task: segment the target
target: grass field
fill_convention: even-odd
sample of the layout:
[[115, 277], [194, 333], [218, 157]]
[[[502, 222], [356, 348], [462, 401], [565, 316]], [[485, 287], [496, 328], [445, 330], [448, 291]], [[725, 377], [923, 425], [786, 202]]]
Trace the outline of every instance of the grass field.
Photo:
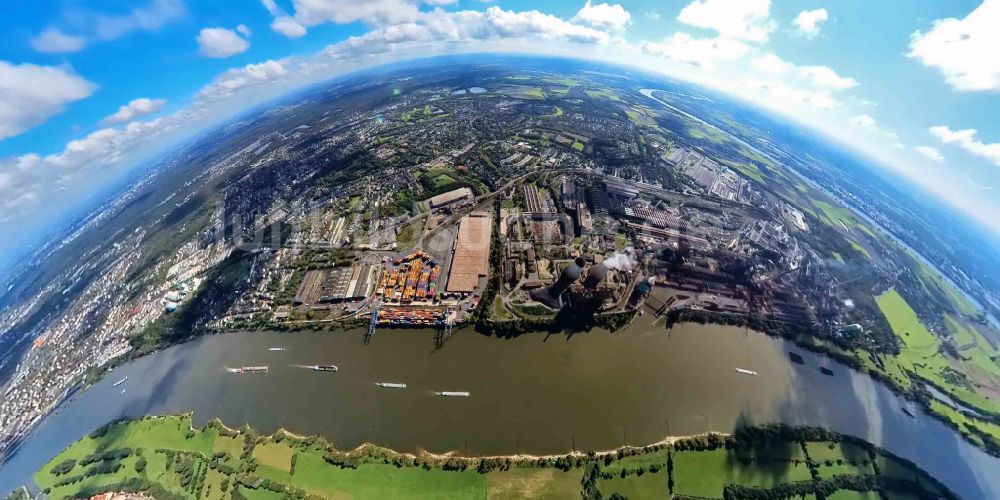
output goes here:
[[818, 464], [817, 470], [821, 478], [831, 478], [836, 475], [846, 474], [857, 475], [865, 475], [875, 473], [872, 464], [873, 460], [866, 451], [850, 443], [818, 442], [807, 444], [808, 456]]
[[267, 443], [263, 444], [259, 444], [254, 448], [252, 456], [262, 465], [269, 466], [282, 471], [288, 472], [290, 468], [291, 460], [294, 450], [285, 443]]
[[500, 320], [509, 319], [512, 317], [510, 312], [504, 307], [502, 298], [498, 295], [494, 300], [493, 314], [493, 318]]
[[418, 241], [424, 230], [425, 218], [420, 218], [402, 227], [396, 237], [396, 241], [399, 248], [407, 248], [414, 245]]
[[596, 99], [602, 98], [611, 100], [617, 102], [624, 102], [620, 97], [614, 90], [608, 89], [589, 89], [584, 91], [588, 97]]
[[[990, 356], [996, 352], [989, 343], [982, 339], [983, 342], [962, 352], [963, 357], [969, 358], [967, 362], [956, 360], [949, 361], [941, 351], [942, 340], [929, 331], [903, 297], [894, 289], [877, 298], [877, 303], [902, 345], [898, 360], [901, 367], [929, 381], [966, 405], [990, 411], [1000, 411], [1000, 403], [981, 394], [967, 384], [959, 384], [951, 373], [975, 374], [976, 369], [980, 370], [984, 381], [991, 382], [1000, 371]], [[957, 337], [976, 338], [975, 333], [962, 326], [954, 317], [945, 323], [956, 330], [952, 332]]]
[[580, 498], [582, 469], [572, 469], [566, 472], [550, 468], [544, 469], [512, 469], [505, 471], [492, 472], [486, 475], [486, 498], [493, 500], [517, 500], [525, 498], [530, 498], [542, 500], [570, 500]]
[[[350, 499], [509, 499], [532, 498], [555, 500], [580, 498], [586, 484], [596, 488], [605, 499], [616, 493], [629, 499], [668, 497], [671, 478], [675, 484], [674, 493], [719, 498], [726, 484], [771, 488], [784, 483], [808, 481], [811, 476], [801, 442], [778, 440], [726, 450], [675, 452], [673, 473], [668, 467], [670, 447], [631, 450], [627, 456], [610, 455], [588, 460], [581, 456], [539, 464], [532, 459], [494, 463], [482, 471], [478, 459], [463, 459], [455, 465], [452, 459], [398, 455], [389, 450], [371, 447], [347, 454], [331, 449], [323, 439], [259, 437], [252, 432], [228, 438], [220, 425], [193, 430], [190, 415], [177, 415], [117, 423], [70, 446], [37, 473], [34, 479], [49, 498], [65, 498], [87, 493], [114, 490], [125, 480], [140, 481], [140, 489], [158, 488], [177, 497], [198, 500], [226, 500], [236, 491], [248, 499], [311, 498]], [[824, 442], [807, 444], [809, 455], [819, 462], [820, 476], [875, 473], [871, 465], [857, 463], [858, 457], [869, 457], [867, 448]], [[884, 455], [877, 455], [878, 468], [885, 475], [922, 481], [934, 491], [921, 473]], [[244, 443], [253, 447], [243, 459]]]
[[293, 477], [293, 484], [311, 493], [329, 498], [363, 498], [396, 499], [424, 498], [463, 499], [484, 498], [486, 493], [486, 478], [474, 471], [452, 472], [439, 469], [425, 470], [414, 467], [399, 468], [384, 464], [364, 464], [355, 469], [343, 469], [331, 466], [317, 454], [305, 453], [297, 458], [296, 471]]
[[788, 482], [811, 480], [811, 474], [806, 463], [772, 460], [749, 465], [736, 461], [734, 456], [725, 449], [705, 452], [679, 452], [674, 455], [675, 493], [686, 495], [721, 498], [724, 486], [728, 484], [741, 484], [751, 486], [771, 487]]
[[598, 482], [600, 491], [606, 495], [617, 493], [628, 499], [663, 498], [668, 498], [668, 477], [665, 470], [661, 470], [655, 473], [647, 472], [641, 475], [630, 475], [624, 478], [616, 477], [608, 480], [602, 479]]
[[[615, 461], [608, 465], [602, 465], [601, 471], [612, 474], [614, 478], [608, 479], [602, 478], [599, 482], [599, 488], [606, 497], [613, 493], [618, 493], [628, 498], [654, 498], [663, 497], [668, 491], [667, 458], [667, 451], [662, 451], [627, 457]], [[643, 470], [643, 474], [633, 473], [621, 478], [622, 470], [635, 471], [639, 469]], [[653, 468], [657, 468], [656, 472], [652, 472]]]

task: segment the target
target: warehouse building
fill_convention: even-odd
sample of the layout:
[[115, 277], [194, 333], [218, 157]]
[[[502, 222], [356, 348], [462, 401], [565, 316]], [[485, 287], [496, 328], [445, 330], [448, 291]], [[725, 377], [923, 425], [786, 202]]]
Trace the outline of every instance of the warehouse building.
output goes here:
[[493, 226], [491, 213], [487, 212], [473, 212], [461, 219], [458, 232], [453, 249], [453, 256], [449, 275], [446, 290], [453, 293], [471, 293], [477, 288], [480, 278], [489, 275], [489, 262], [490, 244]]

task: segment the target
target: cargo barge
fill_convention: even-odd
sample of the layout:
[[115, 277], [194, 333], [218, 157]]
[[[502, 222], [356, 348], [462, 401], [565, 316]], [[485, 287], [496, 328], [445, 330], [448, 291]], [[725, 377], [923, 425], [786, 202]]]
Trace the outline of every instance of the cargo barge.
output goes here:
[[233, 373], [267, 373], [269, 369], [269, 366], [243, 366], [243, 367], [232, 369], [228, 369]]
[[336, 372], [340, 369], [335, 365], [313, 365], [309, 367], [314, 371], [331, 372]]
[[461, 391], [442, 391], [437, 393], [439, 396], [448, 397], [467, 397], [471, 396], [471, 392]]
[[408, 385], [401, 383], [377, 382], [375, 385], [382, 388], [399, 389], [405, 389]]
[[128, 376], [126, 376], [124, 377], [113, 384], [113, 387], [117, 387], [122, 384], [128, 380]]

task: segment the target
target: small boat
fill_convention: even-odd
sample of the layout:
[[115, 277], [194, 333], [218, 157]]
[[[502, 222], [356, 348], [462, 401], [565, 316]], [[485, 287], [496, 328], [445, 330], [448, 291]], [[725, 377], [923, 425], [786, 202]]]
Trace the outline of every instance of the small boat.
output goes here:
[[834, 374], [834, 372], [828, 368], [826, 367], [821, 367], [820, 370], [823, 374], [829, 376], [833, 376]]
[[395, 383], [381, 382], [377, 382], [375, 385], [382, 388], [400, 389], [404, 389], [408, 386], [403, 383]]
[[121, 394], [125, 394], [126, 390], [124, 387], [121, 391]]
[[272, 347], [268, 349], [270, 350], [269, 351], [275, 352], [278, 351], [284, 351], [287, 349], [283, 347]]
[[243, 367], [232, 369], [228, 369], [233, 373], [267, 373], [269, 369], [269, 366], [243, 366]]
[[116, 387], [122, 384], [128, 380], [128, 376], [126, 376], [124, 377], [113, 384], [113, 387]]
[[445, 397], [467, 397], [471, 396], [471, 392], [461, 391], [442, 391], [437, 393], [439, 395]]
[[313, 365], [309, 367], [315, 371], [319, 371], [336, 372], [340, 369], [335, 365]]
[[788, 352], [791, 361], [795, 363], [800, 365], [804, 364], [804, 360], [802, 356], [800, 354], [792, 352]]
[[911, 418], [916, 418], [916, 416], [908, 406], [904, 404], [905, 405], [901, 405], [901, 408], [904, 413]]
[[755, 371], [740, 368], [736, 368], [735, 371], [742, 374], [755, 376], [759, 374]]

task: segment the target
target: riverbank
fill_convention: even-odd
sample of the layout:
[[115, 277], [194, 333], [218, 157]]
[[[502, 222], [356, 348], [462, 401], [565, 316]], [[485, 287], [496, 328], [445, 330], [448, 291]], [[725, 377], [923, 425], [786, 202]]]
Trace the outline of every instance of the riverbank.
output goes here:
[[[119, 368], [42, 422], [34, 436], [2, 468], [0, 490], [10, 491], [70, 444], [106, 422], [117, 418], [194, 411], [199, 427], [207, 422], [206, 416], [218, 416], [235, 427], [247, 423], [269, 434], [285, 427], [301, 434], [320, 434], [345, 451], [366, 443], [416, 453], [426, 449], [439, 454], [492, 456], [557, 454], [570, 450], [603, 450], [711, 431], [730, 433], [738, 427], [764, 422], [820, 426], [866, 439], [920, 465], [965, 498], [995, 498], [1000, 492], [1000, 479], [990, 474], [1000, 464], [912, 404], [912, 416], [904, 412], [899, 399], [871, 378], [834, 365], [829, 359], [798, 348], [783, 340], [728, 326], [682, 324], [667, 330], [639, 321], [617, 335], [604, 332], [521, 336], [507, 339], [490, 338], [468, 329], [457, 331], [438, 348], [432, 330], [385, 330], [365, 346], [356, 334], [254, 332], [212, 335], [149, 355]], [[249, 375], [228, 373], [225, 366], [270, 365], [269, 373]], [[338, 373], [319, 373], [304, 367], [327, 362], [340, 366]], [[374, 384], [380, 381], [404, 382], [407, 390], [384, 390]], [[469, 391], [469, 398], [441, 398], [435, 391]], [[790, 363], [789, 352], [801, 353], [802, 363]], [[734, 371], [734, 367], [753, 370], [756, 377]], [[113, 382], [127, 375], [129, 382], [114, 388]], [[833, 369], [833, 376], [820, 372], [824, 366]]]
[[674, 317], [668, 320], [678, 323], [714, 324], [743, 327], [772, 336], [785, 339], [804, 349], [827, 356], [850, 368], [867, 375], [879, 382], [901, 397], [919, 404], [926, 412], [954, 430], [970, 443], [980, 448], [992, 456], [1000, 458], [1000, 416], [980, 409], [983, 419], [957, 411], [938, 401], [923, 385], [943, 389], [932, 381], [917, 374], [905, 370], [901, 371], [906, 377], [905, 382], [879, 366], [883, 359], [867, 351], [850, 351], [822, 340], [810, 334], [807, 328], [780, 322], [766, 322], [752, 323], [746, 317], [703, 310], [684, 310], [674, 313]]
[[[806, 327], [758, 319], [758, 323], [750, 324], [746, 316], [729, 315], [702, 310], [686, 310], [675, 313], [669, 320], [675, 329], [683, 325], [712, 324], [752, 329], [754, 333], [787, 340], [803, 349], [832, 358], [847, 367], [874, 379], [899, 396], [918, 403], [927, 413], [952, 429], [969, 443], [996, 457], [1000, 457], [1000, 426], [956, 412], [945, 405], [939, 404], [905, 372], [895, 373], [879, 366], [883, 359], [865, 352], [850, 351], [823, 341], [812, 335]], [[640, 326], [634, 324], [635, 311], [627, 311], [598, 315], [588, 318], [577, 315], [565, 315], [561, 317], [499, 321], [483, 318], [461, 331], [473, 331], [486, 337], [506, 339], [541, 333], [550, 335], [568, 332], [609, 331], [629, 331]], [[307, 332], [312, 331], [348, 332], [355, 324], [321, 324], [281, 325], [268, 323], [268, 328], [253, 331]], [[113, 367], [142, 356], [131, 356], [117, 360], [103, 369], [90, 382], [98, 380], [105, 372]], [[234, 324], [224, 329], [204, 330], [201, 334], [221, 334], [238, 330]], [[185, 342], [197, 339], [199, 335], [186, 338]], [[402, 328], [384, 328], [390, 332]], [[442, 346], [435, 343], [435, 350]]]
[[670, 437], [645, 446], [552, 455], [461, 456], [457, 453], [401, 453], [367, 443], [351, 450], [338, 450], [321, 437], [299, 435], [283, 430], [264, 436], [247, 426], [235, 431], [215, 419], [199, 429], [193, 426], [191, 413], [116, 421], [97, 429], [53, 458], [33, 477], [40, 490], [52, 497], [79, 497], [106, 491], [146, 491], [174, 498], [271, 498], [273, 494], [300, 499], [310, 495], [325, 497], [382, 498], [424, 497], [481, 498], [498, 496], [571, 498], [619, 495], [633, 497], [674, 495], [720, 497], [725, 493], [753, 494], [757, 498], [776, 498], [790, 491], [807, 493], [844, 491], [879, 492], [957, 498], [953, 492], [910, 463], [859, 439], [819, 428], [769, 425], [738, 429], [730, 434], [712, 433], [692, 436]]

